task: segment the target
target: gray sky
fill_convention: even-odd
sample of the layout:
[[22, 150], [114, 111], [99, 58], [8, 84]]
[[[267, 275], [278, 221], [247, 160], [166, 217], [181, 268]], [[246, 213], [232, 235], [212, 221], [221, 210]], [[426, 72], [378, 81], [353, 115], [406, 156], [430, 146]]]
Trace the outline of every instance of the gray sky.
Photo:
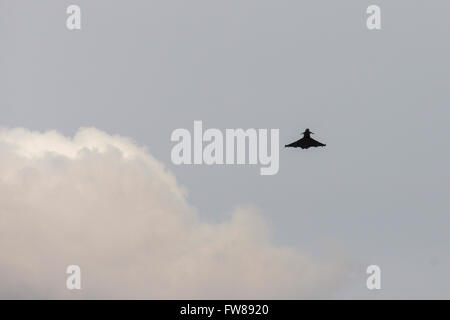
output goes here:
[[[231, 1], [122, 1], [0, 0], [0, 126], [42, 130], [55, 129], [72, 136], [80, 126], [92, 126], [110, 133], [131, 137], [169, 167], [189, 192], [189, 199], [205, 220], [220, 221], [225, 213], [240, 204], [253, 204], [270, 220], [276, 243], [297, 247], [318, 255], [326, 251], [341, 251], [356, 262], [356, 274], [347, 287], [335, 294], [335, 298], [450, 298], [450, 231], [450, 173], [449, 84], [450, 67], [449, 18], [450, 2], [446, 0], [308, 1], [265, 0]], [[274, 176], [259, 176], [259, 166], [173, 166], [170, 160], [170, 133], [177, 128], [192, 128], [194, 120], [202, 120], [205, 128], [280, 128], [280, 146], [297, 139], [306, 126], [316, 133], [315, 138], [327, 144], [327, 148], [307, 151], [280, 148], [280, 172]], [[74, 2], [82, 8], [82, 30], [70, 32], [65, 28], [65, 8]], [[382, 290], [374, 292], [365, 288], [365, 266], [378, 264], [382, 271]], [[367, 31], [365, 10], [369, 4], [378, 4], [382, 11], [382, 31]]]

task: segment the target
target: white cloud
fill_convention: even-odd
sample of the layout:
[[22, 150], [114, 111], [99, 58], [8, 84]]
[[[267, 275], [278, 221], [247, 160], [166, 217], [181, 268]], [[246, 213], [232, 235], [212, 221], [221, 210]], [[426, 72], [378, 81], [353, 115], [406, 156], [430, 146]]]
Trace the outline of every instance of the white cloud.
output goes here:
[[[295, 249], [277, 246], [272, 243], [266, 222], [256, 209], [247, 207], [237, 208], [224, 223], [209, 223], [201, 221], [196, 210], [187, 202], [185, 191], [177, 182], [174, 176], [144, 148], [123, 137], [109, 135], [96, 129], [83, 128], [71, 139], [53, 131], [42, 133], [19, 129], [0, 129], [0, 298], [262, 298], [297, 298], [326, 296], [341, 284], [348, 273], [344, 261], [319, 262]], [[81, 265], [82, 271], [82, 291], [70, 293], [65, 287], [65, 267], [71, 264]]]

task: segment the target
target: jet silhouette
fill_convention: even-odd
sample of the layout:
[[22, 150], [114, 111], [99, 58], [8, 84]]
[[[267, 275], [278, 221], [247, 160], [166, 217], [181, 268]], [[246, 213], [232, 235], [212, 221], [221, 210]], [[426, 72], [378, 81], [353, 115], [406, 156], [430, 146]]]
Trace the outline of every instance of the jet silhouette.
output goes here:
[[322, 143], [311, 138], [310, 135], [313, 134], [309, 129], [306, 129], [303, 133], [304, 137], [290, 144], [284, 146], [287, 147], [292, 147], [296, 148], [299, 147], [303, 149], [307, 149], [311, 147], [322, 147], [327, 145]]

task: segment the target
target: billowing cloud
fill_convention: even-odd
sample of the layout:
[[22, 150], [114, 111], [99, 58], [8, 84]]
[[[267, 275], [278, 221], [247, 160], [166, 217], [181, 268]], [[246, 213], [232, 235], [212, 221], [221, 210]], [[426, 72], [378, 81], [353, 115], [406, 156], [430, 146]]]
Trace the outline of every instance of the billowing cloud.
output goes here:
[[[203, 222], [196, 211], [187, 201], [185, 191], [170, 172], [144, 148], [123, 137], [109, 135], [94, 128], [83, 128], [71, 139], [53, 131], [42, 133], [19, 129], [0, 129], [0, 298], [7, 298], [266, 298], [297, 298], [326, 296], [345, 279], [346, 266], [342, 261], [321, 262], [292, 248], [276, 246], [271, 240], [267, 224], [255, 208], [242, 207], [231, 212], [225, 221], [218, 223]], [[80, 265], [82, 272], [82, 290], [77, 292], [66, 290], [66, 267], [72, 264]]]

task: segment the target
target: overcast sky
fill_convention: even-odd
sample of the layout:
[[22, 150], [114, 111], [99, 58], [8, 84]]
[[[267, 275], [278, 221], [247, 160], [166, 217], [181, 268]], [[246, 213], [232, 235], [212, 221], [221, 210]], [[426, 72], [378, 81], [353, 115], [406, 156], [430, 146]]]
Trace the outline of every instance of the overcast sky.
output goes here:
[[[80, 127], [94, 127], [107, 133], [129, 137], [168, 167], [188, 193], [186, 201], [196, 209], [201, 220], [207, 223], [221, 223], [228, 213], [241, 204], [256, 207], [268, 222], [275, 245], [289, 247], [332, 262], [333, 258], [352, 261], [353, 269], [346, 282], [330, 295], [334, 298], [450, 298], [450, 169], [450, 92], [449, 88], [450, 58], [450, 2], [446, 0], [420, 1], [416, 0], [378, 1], [347, 0], [339, 1], [236, 0], [207, 1], [203, 0], [131, 1], [0, 0], [0, 126], [7, 128], [21, 127], [42, 132], [55, 129], [67, 136], [73, 136]], [[306, 127], [315, 132], [314, 138], [326, 144], [325, 148], [304, 150], [280, 148], [280, 170], [276, 176], [259, 176], [259, 166], [175, 166], [170, 162], [171, 134], [175, 128], [193, 129], [193, 120], [202, 120], [204, 128], [280, 128], [280, 147], [296, 140]], [[65, 25], [66, 7], [77, 3], [82, 9], [82, 31], [68, 31]], [[371, 264], [380, 265], [382, 272], [382, 290], [367, 291], [365, 268]], [[381, 6], [382, 30], [370, 32], [366, 27], [366, 9], [371, 3]]]

